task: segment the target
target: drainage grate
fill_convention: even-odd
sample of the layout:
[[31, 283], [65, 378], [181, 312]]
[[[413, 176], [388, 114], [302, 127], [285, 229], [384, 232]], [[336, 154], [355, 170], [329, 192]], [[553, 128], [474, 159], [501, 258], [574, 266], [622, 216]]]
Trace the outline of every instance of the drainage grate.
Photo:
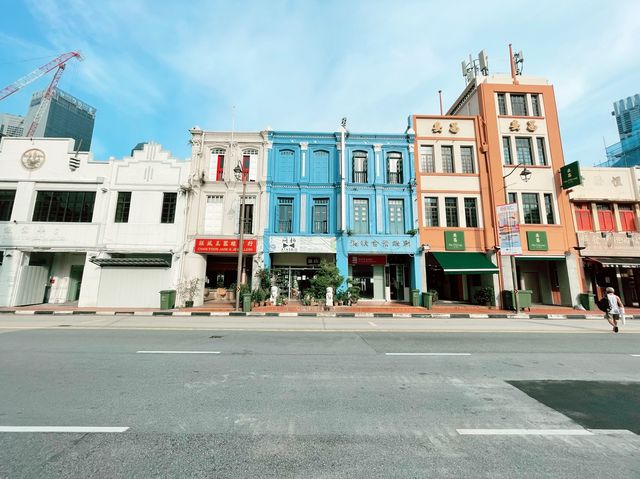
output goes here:
[[222, 339], [223, 337], [224, 336], [214, 335], [209, 337], [211, 338], [209, 339]]

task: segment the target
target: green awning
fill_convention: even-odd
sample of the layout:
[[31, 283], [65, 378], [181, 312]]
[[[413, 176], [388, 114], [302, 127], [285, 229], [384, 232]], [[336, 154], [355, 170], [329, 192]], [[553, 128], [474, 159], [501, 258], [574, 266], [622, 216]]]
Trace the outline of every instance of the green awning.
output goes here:
[[492, 263], [484, 254], [475, 252], [433, 252], [432, 255], [441, 267], [445, 274], [449, 275], [454, 274], [498, 274], [498, 267]]

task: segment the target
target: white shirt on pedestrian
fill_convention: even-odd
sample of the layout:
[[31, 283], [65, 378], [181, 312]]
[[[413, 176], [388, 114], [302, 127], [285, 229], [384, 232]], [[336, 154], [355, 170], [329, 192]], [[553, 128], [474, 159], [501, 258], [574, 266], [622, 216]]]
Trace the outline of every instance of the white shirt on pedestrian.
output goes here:
[[618, 299], [616, 295], [613, 293], [608, 293], [607, 296], [609, 302], [610, 308], [609, 314], [621, 314], [621, 311], [618, 303]]

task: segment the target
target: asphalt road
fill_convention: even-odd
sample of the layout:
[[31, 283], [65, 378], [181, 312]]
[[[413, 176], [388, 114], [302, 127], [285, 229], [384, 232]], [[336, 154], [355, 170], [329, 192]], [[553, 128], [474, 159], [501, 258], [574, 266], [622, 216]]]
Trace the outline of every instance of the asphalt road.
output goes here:
[[[19, 329], [0, 329], [0, 477], [14, 478], [97, 477], [303, 477], [469, 477], [640, 478], [640, 416], [640, 397], [635, 393], [640, 379], [640, 346], [637, 334], [594, 334], [573, 329], [574, 333], [314, 332], [193, 330], [175, 331], [137, 330]], [[8, 432], [7, 427], [127, 427], [125, 432]], [[553, 401], [570, 395], [583, 401]]]

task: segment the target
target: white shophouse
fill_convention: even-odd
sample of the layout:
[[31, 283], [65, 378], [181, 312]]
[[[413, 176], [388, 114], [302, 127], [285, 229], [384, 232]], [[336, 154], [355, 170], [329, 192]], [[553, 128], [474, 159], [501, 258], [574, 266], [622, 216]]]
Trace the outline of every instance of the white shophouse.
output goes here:
[[72, 139], [55, 139], [3, 138], [0, 144], [0, 251], [3, 259], [0, 268], [0, 305], [5, 306], [50, 303], [95, 307], [159, 307], [159, 290], [175, 288], [180, 278], [180, 252], [184, 242], [185, 195], [181, 194], [180, 185], [188, 181], [189, 162], [174, 159], [157, 144], [145, 144], [142, 149], [133, 151], [132, 156], [119, 160], [97, 161], [88, 153], [74, 151]]
[[[235, 288], [238, 282], [248, 284], [255, 288], [258, 281], [256, 274], [263, 266], [263, 236], [267, 220], [266, 163], [266, 150], [270, 147], [266, 132], [206, 132], [195, 126], [191, 131], [192, 154], [191, 159], [191, 177], [200, 179], [186, 193], [189, 199], [187, 225], [187, 243], [183, 279], [201, 279], [201, 293], [195, 297], [195, 306], [205, 301], [234, 302]], [[244, 204], [243, 240], [243, 254], [240, 279], [237, 274], [240, 233], [241, 208]]]

